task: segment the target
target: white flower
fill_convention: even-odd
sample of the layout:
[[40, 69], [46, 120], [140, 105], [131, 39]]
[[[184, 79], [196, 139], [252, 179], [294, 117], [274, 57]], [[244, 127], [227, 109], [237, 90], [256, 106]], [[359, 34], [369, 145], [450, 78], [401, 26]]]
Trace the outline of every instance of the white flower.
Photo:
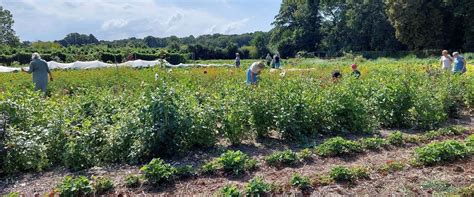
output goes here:
[[155, 81], [159, 80], [158, 79], [158, 73], [155, 73]]
[[280, 74], [280, 78], [281, 76], [282, 78], [286, 76], [286, 72], [281, 72]]

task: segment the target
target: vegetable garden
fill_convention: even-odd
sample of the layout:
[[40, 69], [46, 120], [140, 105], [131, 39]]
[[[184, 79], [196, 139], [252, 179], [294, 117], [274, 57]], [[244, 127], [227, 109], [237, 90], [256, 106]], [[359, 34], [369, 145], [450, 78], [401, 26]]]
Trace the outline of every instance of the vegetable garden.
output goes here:
[[[294, 166], [301, 162], [305, 163], [316, 155], [320, 157], [342, 157], [372, 150], [382, 150], [390, 146], [402, 146], [407, 142], [427, 143], [441, 136], [450, 136], [449, 132], [435, 129], [447, 126], [448, 120], [474, 108], [474, 75], [472, 66], [465, 75], [454, 75], [435, 69], [436, 61], [415, 59], [397, 61], [386, 59], [359, 62], [362, 75], [361, 80], [350, 77], [349, 61], [337, 60], [324, 62], [314, 59], [290, 59], [285, 63], [291, 68], [312, 68], [299, 70], [275, 71], [264, 71], [259, 86], [249, 86], [245, 84], [243, 69], [216, 68], [200, 68], [170, 69], [154, 68], [135, 70], [126, 68], [73, 71], [54, 71], [56, 80], [50, 83], [47, 98], [33, 91], [29, 75], [16, 73], [0, 74], [0, 111], [9, 115], [5, 127], [4, 145], [5, 149], [0, 156], [1, 173], [5, 174], [47, 171], [61, 166], [74, 172], [97, 166], [122, 165], [146, 165], [141, 168], [144, 178], [152, 185], [159, 187], [173, 179], [197, 176], [196, 172], [209, 175], [220, 171], [231, 176], [249, 173], [263, 163], [277, 167]], [[281, 140], [285, 144], [296, 144], [301, 147], [318, 146], [295, 152], [289, 150], [273, 153], [261, 161], [238, 151], [223, 153], [221, 157], [209, 161], [201, 166], [173, 166], [166, 163], [186, 156], [191, 151], [205, 151], [221, 147], [225, 149], [240, 146], [268, 138]], [[472, 155], [472, 136], [471, 141], [453, 140], [417, 149], [413, 157], [421, 165], [431, 166], [446, 161], [456, 161]], [[316, 179], [318, 183], [349, 182], [367, 178], [369, 172], [362, 168], [338, 166], [331, 170], [328, 174]], [[435, 130], [430, 134], [426, 133], [415, 139], [393, 133], [384, 139], [379, 137], [379, 129], [406, 129], [420, 131]], [[266, 185], [260, 176], [249, 181], [244, 190], [268, 192], [277, 190], [273, 184]], [[307, 177], [300, 174], [292, 174], [291, 185], [304, 191], [315, 186]], [[330, 72], [336, 68], [343, 71], [343, 79], [335, 84], [330, 80]], [[229, 185], [221, 190], [226, 194], [239, 192], [236, 185]], [[68, 177], [61, 187], [66, 194], [67, 187], [74, 183], [76, 178]], [[451, 147], [460, 149], [441, 151], [439, 156], [431, 157], [432, 150]], [[345, 136], [369, 136], [359, 141], [345, 140]], [[133, 185], [139, 178], [127, 177], [127, 184]], [[471, 132], [468, 128], [452, 135], [460, 135]], [[385, 166], [382, 170], [387, 173], [393, 166]], [[110, 185], [106, 179], [95, 182]], [[320, 138], [330, 138], [321, 144]], [[77, 182], [89, 182], [82, 177]]]

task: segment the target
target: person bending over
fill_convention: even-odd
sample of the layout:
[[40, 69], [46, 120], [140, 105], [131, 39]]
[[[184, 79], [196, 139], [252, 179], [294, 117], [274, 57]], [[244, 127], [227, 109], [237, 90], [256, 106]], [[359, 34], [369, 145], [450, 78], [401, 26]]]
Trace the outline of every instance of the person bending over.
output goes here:
[[265, 67], [264, 63], [262, 62], [254, 62], [249, 68], [247, 71], [247, 84], [252, 85], [256, 85], [258, 82], [258, 77], [261, 73], [261, 72]]

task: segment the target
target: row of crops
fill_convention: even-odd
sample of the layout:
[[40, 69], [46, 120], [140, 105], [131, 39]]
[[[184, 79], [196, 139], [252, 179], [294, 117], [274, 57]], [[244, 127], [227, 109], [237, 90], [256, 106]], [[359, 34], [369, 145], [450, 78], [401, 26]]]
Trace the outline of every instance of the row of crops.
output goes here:
[[170, 70], [158, 69], [137, 70], [127, 69], [110, 69], [86, 71], [55, 71], [55, 81], [49, 85], [50, 96], [45, 99], [39, 94], [31, 92], [30, 76], [23, 74], [3, 74], [0, 80], [0, 110], [9, 113], [5, 139], [6, 152], [1, 158], [3, 172], [28, 171], [37, 171], [60, 165], [74, 170], [113, 163], [128, 163], [133, 164], [147, 162], [156, 157], [169, 157], [192, 150], [211, 147], [223, 140], [231, 144], [239, 144], [250, 138], [262, 138], [270, 135], [280, 137], [288, 141], [310, 142], [320, 135], [336, 135], [370, 133], [380, 127], [425, 129], [438, 127], [446, 122], [448, 118], [457, 116], [461, 110], [474, 107], [474, 79], [471, 71], [461, 77], [433, 70], [426, 72], [425, 66], [417, 64], [389, 63], [374, 61], [361, 64], [362, 78], [358, 80], [350, 77], [348, 68], [343, 68], [343, 80], [337, 83], [331, 83], [330, 72], [334, 67], [321, 66], [314, 70], [279, 72], [264, 72], [259, 86], [246, 86], [244, 70], [219, 68]]

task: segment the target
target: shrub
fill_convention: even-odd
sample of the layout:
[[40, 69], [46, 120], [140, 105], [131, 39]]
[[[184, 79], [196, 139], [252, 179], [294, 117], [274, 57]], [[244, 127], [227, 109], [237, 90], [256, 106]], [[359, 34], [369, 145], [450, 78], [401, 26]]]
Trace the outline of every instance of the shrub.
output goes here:
[[302, 176], [298, 174], [293, 174], [290, 181], [291, 185], [298, 188], [302, 190], [309, 188], [311, 185], [309, 177], [305, 176]]
[[114, 188], [114, 184], [112, 180], [111, 179], [107, 177], [103, 177], [99, 176], [100, 177], [95, 177], [93, 176], [94, 183], [93, 184], [93, 188], [94, 188], [96, 193], [101, 194], [102, 194], [111, 190]]
[[68, 197], [71, 196], [86, 196], [92, 193], [93, 192], [93, 188], [88, 178], [84, 176], [73, 177], [71, 176], [66, 176], [57, 186], [55, 190], [57, 192], [62, 196]]
[[176, 168], [175, 168], [169, 164], [165, 163], [162, 159], [157, 158], [152, 160], [149, 164], [145, 165], [139, 169], [144, 173], [144, 176], [150, 183], [155, 184], [159, 184], [167, 182], [169, 182], [173, 177], [176, 173]]
[[359, 143], [352, 141], [343, 139], [342, 137], [337, 137], [326, 140], [323, 144], [322, 144], [317, 147], [316, 148], [316, 153], [321, 156], [338, 156], [343, 154], [350, 153], [360, 152], [362, 151], [362, 147]]
[[226, 185], [220, 189], [220, 196], [229, 197], [240, 197], [241, 195], [241, 194], [237, 186], [235, 185]]
[[472, 134], [468, 136], [465, 141], [466, 145], [470, 150], [472, 152], [474, 152], [474, 134]]
[[270, 192], [271, 185], [265, 182], [262, 177], [255, 177], [249, 181], [245, 186], [246, 197], [247, 196], [260, 196], [265, 194], [266, 193]]
[[430, 181], [426, 181], [421, 184], [421, 188], [424, 190], [431, 190], [437, 192], [443, 193], [447, 192], [451, 192], [455, 191], [455, 189], [452, 184], [451, 184], [448, 182], [440, 180], [428, 180]]
[[256, 160], [252, 159], [247, 155], [243, 153], [240, 151], [235, 151], [229, 150], [221, 155], [218, 159], [219, 163], [226, 172], [231, 172], [236, 175], [237, 175], [248, 170], [250, 170], [256, 167]]
[[212, 160], [207, 162], [201, 166], [200, 171], [204, 174], [214, 174], [221, 168], [217, 160]]
[[184, 165], [186, 166], [181, 166], [176, 168], [176, 176], [180, 178], [185, 178], [190, 177], [194, 175], [195, 175], [195, 173], [193, 167], [190, 165]]
[[139, 186], [140, 184], [140, 180], [139, 176], [135, 176], [135, 175], [130, 174], [125, 177], [125, 186], [129, 188], [134, 188]]
[[401, 146], [404, 142], [402, 133], [399, 131], [395, 131], [397, 132], [390, 133], [387, 138], [388, 143], [396, 146]]
[[369, 178], [368, 169], [363, 167], [355, 167], [349, 168], [342, 166], [334, 166], [330, 171], [330, 176], [333, 180], [343, 182], [352, 182], [358, 179]]
[[312, 154], [313, 154], [311, 150], [308, 148], [306, 148], [301, 150], [297, 153], [298, 159], [303, 160], [305, 161], [313, 159], [312, 158]]
[[334, 182], [334, 179], [327, 175], [317, 175], [314, 181], [314, 185], [319, 185], [323, 186], [328, 185]]
[[360, 142], [363, 148], [365, 149], [376, 150], [381, 148], [387, 144], [387, 142], [382, 138], [374, 137], [372, 138], [366, 138], [361, 140]]
[[468, 150], [467, 146], [457, 141], [453, 140], [447, 140], [442, 142], [434, 142], [427, 145], [423, 147], [420, 147], [415, 150], [415, 159], [419, 162], [424, 165], [435, 165], [444, 162], [454, 161], [463, 158], [468, 155], [469, 150]]
[[405, 166], [405, 164], [399, 161], [388, 161], [378, 169], [379, 172], [384, 173], [390, 173], [403, 170]]
[[286, 151], [281, 151], [275, 152], [265, 158], [266, 163], [271, 166], [290, 165], [294, 164], [298, 161], [298, 157], [297, 154], [290, 150], [284, 150]]

